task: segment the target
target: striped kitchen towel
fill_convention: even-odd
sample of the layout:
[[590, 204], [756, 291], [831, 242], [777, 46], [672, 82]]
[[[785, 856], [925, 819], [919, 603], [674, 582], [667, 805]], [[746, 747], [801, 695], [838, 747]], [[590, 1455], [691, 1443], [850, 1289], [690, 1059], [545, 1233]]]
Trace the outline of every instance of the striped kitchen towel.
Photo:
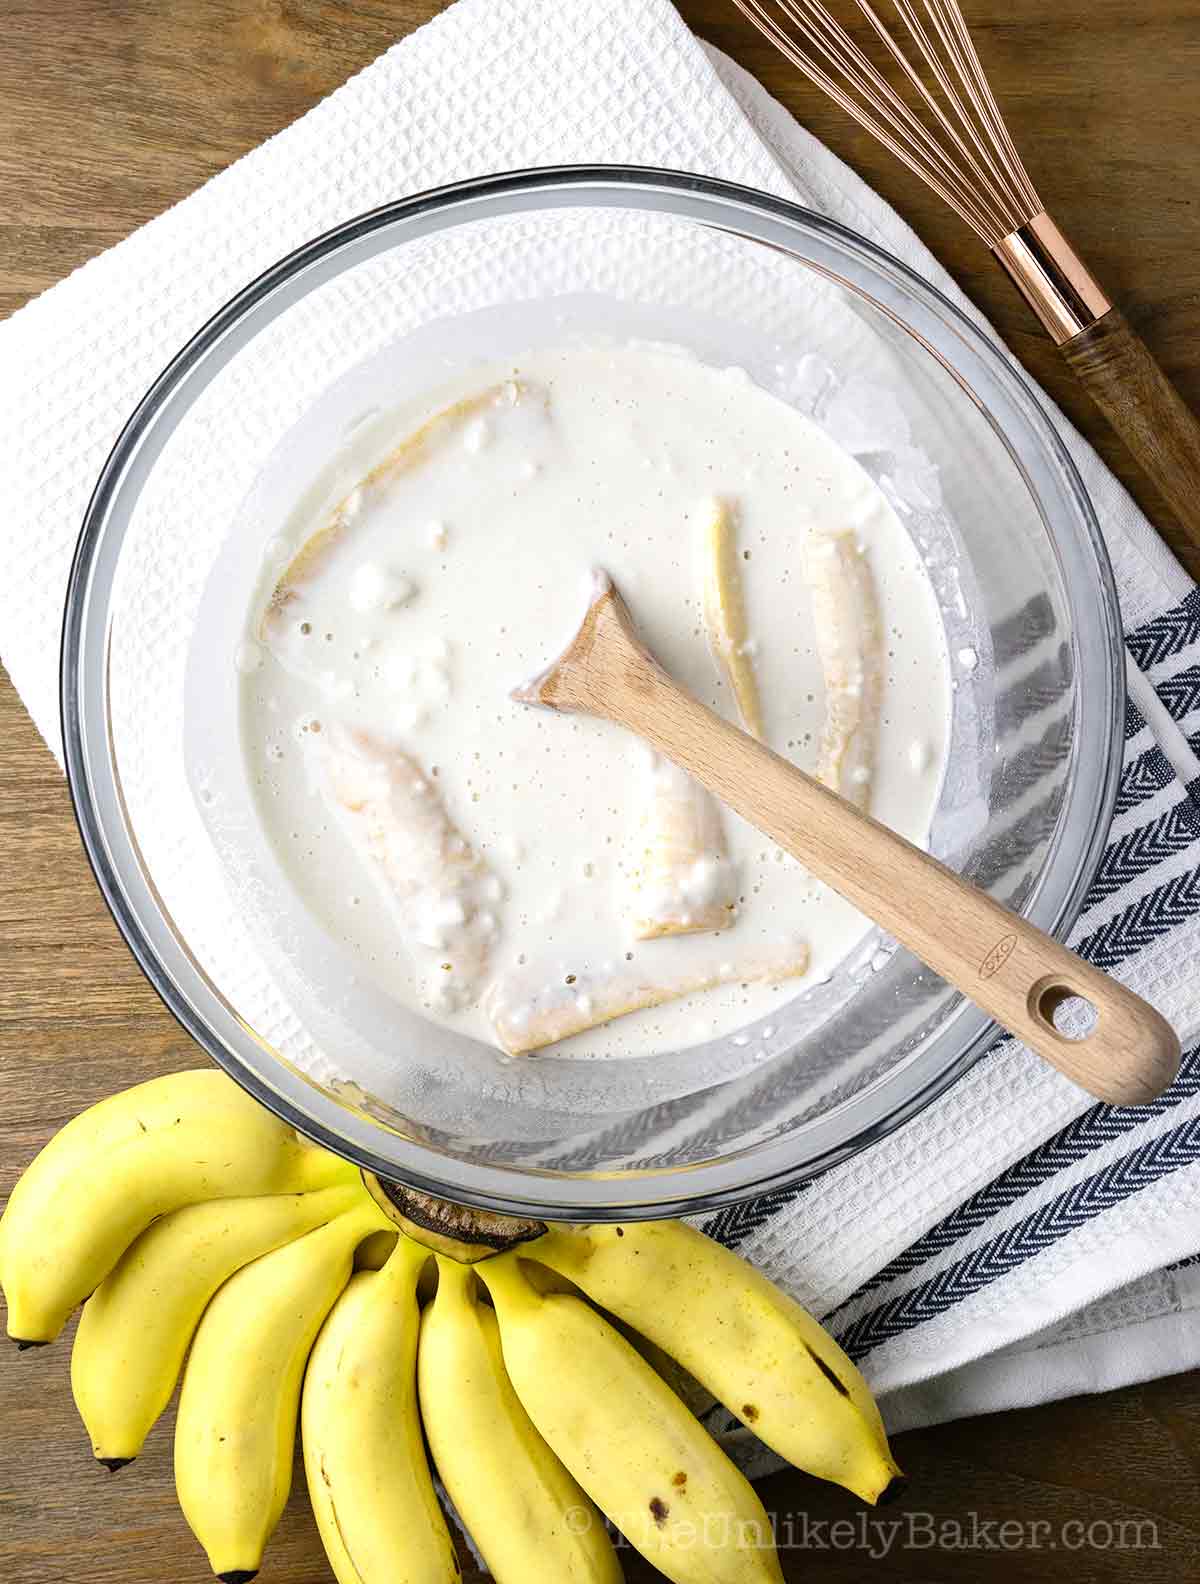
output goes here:
[[[1177, 1024], [1189, 1052], [1176, 1087], [1151, 1107], [1115, 1112], [1098, 1105], [1012, 1042], [1002, 1042], [917, 1119], [814, 1182], [719, 1214], [709, 1224], [829, 1320], [881, 1393], [895, 1427], [1102, 1386], [1200, 1363], [1200, 1054], [1200, 761], [1200, 597], [1117, 482], [1061, 415], [1054, 414], [1094, 501], [1114, 564], [1127, 636], [1131, 695], [1117, 820], [1074, 944], [1154, 1001]], [[867, 235], [904, 260], [970, 314], [973, 309], [901, 219], [730, 61], [696, 41], [667, 0], [460, 0], [284, 132], [0, 326], [0, 485], [5, 575], [0, 581], [0, 652], [46, 741], [58, 749], [56, 636], [75, 534], [94, 479], [122, 423], [167, 358], [232, 294], [290, 248], [374, 205], [437, 184], [501, 169], [570, 162], [632, 162], [708, 173], [791, 197]]]
[[709, 1220], [706, 1229], [770, 1270], [823, 1317], [881, 1394], [887, 1419], [896, 1428], [1114, 1386], [1200, 1364], [1200, 1028], [1196, 990], [1200, 948], [1200, 589], [1192, 588], [1182, 600], [1125, 634], [1137, 693], [1159, 719], [1156, 732], [1132, 700], [1127, 711], [1124, 764], [1111, 837], [1071, 941], [1075, 948], [1169, 1010], [1187, 1041], [1179, 1077], [1168, 1092], [1148, 1106], [1118, 1109], [1092, 1104], [1010, 1040], [1001, 1040], [956, 1087], [903, 1129], [818, 1180], [725, 1210]]

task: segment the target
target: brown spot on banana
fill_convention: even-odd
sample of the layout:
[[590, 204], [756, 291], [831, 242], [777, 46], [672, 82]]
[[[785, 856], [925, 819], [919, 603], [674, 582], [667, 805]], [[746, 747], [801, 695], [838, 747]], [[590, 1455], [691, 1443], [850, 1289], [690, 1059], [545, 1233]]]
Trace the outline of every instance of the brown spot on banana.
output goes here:
[[818, 1368], [839, 1394], [843, 1396], [850, 1396], [849, 1389], [832, 1368], [811, 1346], [805, 1343], [806, 1350]]

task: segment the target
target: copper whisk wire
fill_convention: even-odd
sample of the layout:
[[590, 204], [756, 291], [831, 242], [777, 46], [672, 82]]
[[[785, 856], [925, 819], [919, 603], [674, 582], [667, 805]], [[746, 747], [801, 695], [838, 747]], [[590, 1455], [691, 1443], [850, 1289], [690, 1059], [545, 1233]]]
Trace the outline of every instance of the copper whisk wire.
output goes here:
[[986, 77], [959, 0], [733, 0], [738, 9], [801, 72], [942, 199], [985, 243], [1061, 351], [1063, 358], [1173, 508], [1188, 537], [1190, 567], [1200, 566], [1200, 423], [1042, 203], [1018, 153]]
[[940, 196], [991, 248], [1024, 225], [1043, 208], [997, 106], [957, 0], [890, 0], [910, 44], [907, 50], [868, 0], [852, 0], [911, 92], [905, 98], [822, 0], [733, 0], [736, 5], [795, 66]]

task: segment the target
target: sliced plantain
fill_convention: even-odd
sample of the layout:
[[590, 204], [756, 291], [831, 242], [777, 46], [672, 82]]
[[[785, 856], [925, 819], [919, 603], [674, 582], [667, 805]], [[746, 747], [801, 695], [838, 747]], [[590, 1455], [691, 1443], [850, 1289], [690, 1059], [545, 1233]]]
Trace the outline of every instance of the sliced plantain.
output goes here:
[[505, 382], [460, 400], [435, 413], [398, 445], [335, 505], [320, 528], [307, 538], [287, 565], [272, 592], [260, 624], [260, 636], [268, 644], [275, 635], [282, 614], [292, 614], [305, 586], [321, 568], [328, 556], [341, 541], [367, 505], [398, 478], [426, 461], [472, 420], [496, 406], [514, 405], [529, 393], [527, 387], [518, 382]]
[[733, 961], [658, 981], [631, 967], [614, 967], [609, 972], [569, 974], [550, 980], [544, 966], [533, 965], [498, 977], [487, 990], [483, 1004], [500, 1046], [511, 1055], [525, 1055], [609, 1022], [621, 1016], [730, 983], [780, 983], [803, 975], [809, 966], [808, 946], [798, 944], [742, 961]]
[[747, 627], [742, 574], [743, 552], [739, 550], [736, 523], [728, 504], [715, 497], [703, 507], [704, 580], [703, 609], [709, 647], [730, 688], [744, 729], [761, 740], [764, 735], [759, 687], [753, 661], [753, 644]]
[[869, 563], [852, 532], [814, 535], [805, 546], [804, 566], [811, 597], [815, 637], [824, 675], [827, 712], [820, 740], [817, 776], [825, 785], [865, 811], [870, 803], [882, 702], [882, 632], [877, 595]]
[[454, 825], [433, 783], [410, 755], [369, 735], [333, 722], [321, 729], [313, 749], [323, 773], [325, 794], [355, 850], [374, 872], [392, 905], [398, 933], [424, 978], [423, 985], [429, 1004], [443, 1010], [456, 1010], [476, 1002], [487, 971], [490, 951], [500, 928], [495, 908], [501, 896], [500, 883]]
[[736, 916], [736, 876], [728, 857], [720, 813], [713, 799], [692, 778], [668, 760], [655, 756], [649, 759], [643, 791], [642, 844], [641, 861], [631, 881], [631, 921], [634, 938], [642, 940], [729, 928]]

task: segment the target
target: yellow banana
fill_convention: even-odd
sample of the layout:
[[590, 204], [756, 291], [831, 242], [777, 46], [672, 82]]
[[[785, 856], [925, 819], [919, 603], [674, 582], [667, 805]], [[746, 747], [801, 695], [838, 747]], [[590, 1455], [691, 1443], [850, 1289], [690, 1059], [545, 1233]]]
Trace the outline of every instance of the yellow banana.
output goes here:
[[709, 646], [729, 685], [745, 731], [758, 738], [763, 738], [761, 705], [753, 658], [753, 648], [747, 626], [736, 526], [728, 506], [718, 498], [706, 503], [703, 525], [705, 561], [703, 606]]
[[506, 1372], [534, 1425], [593, 1500], [639, 1551], [675, 1584], [782, 1584], [768, 1517], [752, 1487], [653, 1369], [617, 1331], [582, 1299], [562, 1293], [539, 1294], [522, 1273], [516, 1255], [508, 1253], [476, 1266], [496, 1302]]
[[214, 1572], [227, 1584], [245, 1584], [258, 1570], [266, 1544], [284, 1508], [289, 1493], [302, 1377], [309, 1353], [326, 1316], [349, 1279], [356, 1246], [381, 1225], [383, 1217], [371, 1202], [244, 1266], [219, 1289], [201, 1319], [184, 1372], [175, 1433], [175, 1474], [178, 1497], [187, 1522], [206, 1552]]
[[505, 1370], [495, 1313], [479, 1300], [474, 1269], [438, 1256], [438, 1293], [422, 1315], [418, 1359], [418, 1379], [422, 1419], [437, 1472], [496, 1584], [527, 1584], [534, 1578], [552, 1579], [557, 1584], [619, 1584], [622, 1572], [599, 1512], [537, 1431], [517, 1398]]
[[302, 1438], [308, 1490], [322, 1539], [339, 1584], [453, 1584], [461, 1570], [436, 1496], [423, 1444], [417, 1400], [416, 1361], [420, 1321], [416, 1286], [430, 1253], [402, 1235], [383, 1270], [356, 1273], [324, 1325], [310, 1358], [303, 1391]]
[[867, 1501], [876, 1503], [900, 1477], [874, 1400], [859, 1371], [828, 1333], [799, 1305], [740, 1257], [680, 1221], [553, 1229], [525, 1252], [578, 1285], [584, 1292], [670, 1353], [775, 1452], [797, 1467], [846, 1487]]
[[216, 1079], [217, 1084], [182, 1084], [161, 1080], [104, 1102], [102, 1118], [85, 1113], [53, 1139], [15, 1188], [5, 1215], [3, 1274], [10, 1337], [26, 1344], [53, 1340], [72, 1310], [96, 1289], [131, 1243], [156, 1218], [188, 1204], [209, 1198], [304, 1191], [348, 1179], [350, 1167], [329, 1153], [308, 1144], [222, 1074], [178, 1076]]
[[136, 1239], [84, 1306], [72, 1350], [71, 1380], [75, 1401], [97, 1458], [113, 1470], [136, 1458], [149, 1431], [170, 1400], [195, 1328], [214, 1293], [234, 1272], [263, 1255], [330, 1221], [366, 1197], [360, 1184], [349, 1182], [313, 1193], [218, 1200], [184, 1207], [158, 1220]]
[[326, 1186], [348, 1175], [344, 1162], [306, 1144], [262, 1108], [251, 1102], [253, 1112], [229, 1111], [211, 1119], [184, 1118], [177, 1125], [140, 1136], [96, 1159], [89, 1154], [47, 1196], [23, 1201], [7, 1232], [4, 1274], [10, 1336], [24, 1342], [53, 1340], [72, 1310], [99, 1286], [131, 1243], [156, 1218], [188, 1204], [217, 1197], [296, 1192]]
[[207, 1113], [233, 1103], [241, 1091], [222, 1071], [212, 1068], [185, 1071], [158, 1077], [99, 1101], [67, 1122], [47, 1143], [18, 1179], [0, 1222], [0, 1286], [3, 1282], [4, 1249], [10, 1224], [23, 1218], [22, 1206], [48, 1197], [58, 1183], [75, 1170], [80, 1157], [86, 1153], [98, 1158], [136, 1135], [175, 1124], [181, 1116]]

